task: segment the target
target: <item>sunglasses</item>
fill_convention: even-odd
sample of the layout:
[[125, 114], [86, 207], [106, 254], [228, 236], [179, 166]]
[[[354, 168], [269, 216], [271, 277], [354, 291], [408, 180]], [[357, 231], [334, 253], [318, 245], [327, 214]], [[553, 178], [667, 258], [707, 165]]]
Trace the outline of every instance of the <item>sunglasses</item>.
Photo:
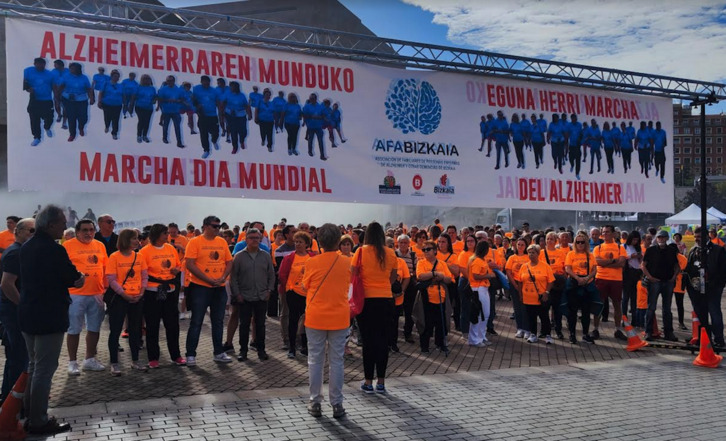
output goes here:
[[116, 224], [116, 221], [114, 220], [106, 220], [105, 222], [112, 224]]
[[28, 232], [32, 234], [35, 233], [36, 229], [35, 231], [35, 228], [32, 228], [28, 229]]
[[221, 226], [221, 224], [209, 224], [209, 226], [215, 229], [219, 229]]
[[577, 241], [574, 243], [579, 244], [584, 244], [587, 242], [581, 241]]
[[436, 250], [434, 249], [436, 248], [429, 247], [425, 248], [422, 248], [422, 251], [427, 252]]

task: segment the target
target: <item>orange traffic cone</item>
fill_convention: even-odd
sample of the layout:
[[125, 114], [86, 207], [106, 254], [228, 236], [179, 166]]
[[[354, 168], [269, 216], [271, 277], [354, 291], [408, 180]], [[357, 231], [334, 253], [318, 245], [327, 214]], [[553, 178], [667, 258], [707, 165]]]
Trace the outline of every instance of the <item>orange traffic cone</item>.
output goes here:
[[696, 366], [715, 368], [719, 366], [723, 358], [723, 356], [714, 353], [708, 334], [705, 328], [701, 328], [701, 341], [699, 354], [693, 363]]
[[622, 319], [626, 334], [628, 338], [628, 344], [626, 350], [630, 352], [636, 351], [641, 348], [648, 346], [647, 342], [640, 339], [631, 324], [627, 320], [627, 318], [624, 314]]
[[692, 311], [692, 338], [689, 342], [689, 344], [693, 345], [697, 344], [699, 335], [700, 320], [695, 312], [696, 311]]
[[15, 384], [10, 394], [6, 399], [0, 411], [0, 440], [7, 441], [23, 440], [26, 436], [25, 430], [20, 422], [18, 417], [23, 404], [23, 398], [26, 387], [28, 372], [23, 372]]

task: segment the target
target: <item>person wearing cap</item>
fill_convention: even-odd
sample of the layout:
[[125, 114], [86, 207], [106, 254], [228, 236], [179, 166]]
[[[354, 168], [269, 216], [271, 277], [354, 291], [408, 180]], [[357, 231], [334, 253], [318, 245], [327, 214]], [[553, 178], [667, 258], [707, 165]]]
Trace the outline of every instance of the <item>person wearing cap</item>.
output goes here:
[[668, 244], [669, 235], [667, 231], [661, 229], [656, 235], [656, 245], [647, 248], [641, 266], [647, 283], [648, 293], [648, 307], [645, 326], [646, 334], [646, 340], [653, 341], [653, 320], [655, 320], [655, 312], [659, 295], [662, 296], [662, 310], [664, 338], [669, 341], [678, 341], [673, 332], [671, 305], [675, 280], [680, 270], [677, 258], [678, 250], [674, 244]]

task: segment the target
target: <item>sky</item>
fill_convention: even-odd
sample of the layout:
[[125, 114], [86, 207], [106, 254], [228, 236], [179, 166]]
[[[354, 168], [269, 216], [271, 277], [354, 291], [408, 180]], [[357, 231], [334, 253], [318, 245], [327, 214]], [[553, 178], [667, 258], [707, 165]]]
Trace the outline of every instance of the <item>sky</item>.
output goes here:
[[[384, 37], [551, 60], [715, 82], [726, 82], [726, 1], [704, 0], [689, 1], [677, 0], [510, 0], [506, 1], [478, 0], [340, 0], [375, 34]], [[203, 3], [197, 0], [161, 0], [169, 7], [182, 7]], [[726, 112], [726, 102], [709, 108], [708, 113]]]

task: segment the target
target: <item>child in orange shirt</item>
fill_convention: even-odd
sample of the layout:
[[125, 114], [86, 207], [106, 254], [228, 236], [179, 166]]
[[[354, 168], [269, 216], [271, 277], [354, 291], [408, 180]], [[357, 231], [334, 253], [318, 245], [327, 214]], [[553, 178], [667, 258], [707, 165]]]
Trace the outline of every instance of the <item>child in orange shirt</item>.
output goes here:
[[637, 286], [637, 308], [636, 312], [634, 316], [632, 325], [635, 327], [641, 327], [645, 326], [645, 318], [648, 306], [648, 289], [643, 286], [642, 281], [638, 281]]

